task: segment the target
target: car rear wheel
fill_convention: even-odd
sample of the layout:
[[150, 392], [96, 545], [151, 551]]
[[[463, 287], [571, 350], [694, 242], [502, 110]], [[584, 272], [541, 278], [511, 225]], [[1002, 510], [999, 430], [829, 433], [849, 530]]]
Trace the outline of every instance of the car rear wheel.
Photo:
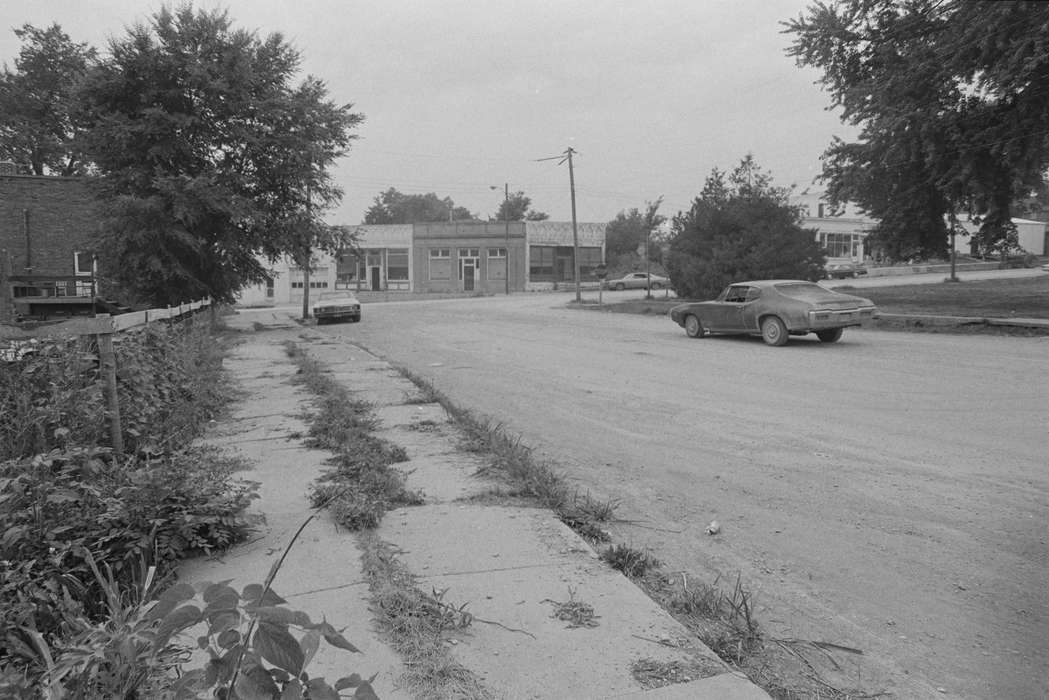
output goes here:
[[685, 326], [686, 334], [691, 338], [703, 338], [704, 330], [698, 317], [694, 315], [690, 314], [685, 319], [684, 328]]
[[843, 333], [843, 328], [835, 328], [833, 329], [828, 329], [815, 332], [819, 340], [824, 343], [833, 343], [839, 341]]
[[653, 282], [651, 285], [651, 289], [654, 290], [658, 290], [662, 289], [662, 284], [658, 282]]
[[622, 283], [617, 283], [615, 286], [615, 290], [619, 291], [623, 291], [625, 289], [625, 285]]
[[767, 316], [761, 322], [761, 334], [765, 343], [771, 346], [782, 346], [788, 341], [788, 333], [785, 325], [780, 318], [773, 316]]

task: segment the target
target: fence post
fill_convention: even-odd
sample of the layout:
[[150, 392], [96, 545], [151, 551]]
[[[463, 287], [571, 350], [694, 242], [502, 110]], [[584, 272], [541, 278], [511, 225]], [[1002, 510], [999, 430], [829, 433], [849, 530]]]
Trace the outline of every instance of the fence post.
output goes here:
[[104, 382], [104, 390], [109, 416], [109, 426], [112, 448], [117, 455], [122, 455], [124, 450], [117, 385], [115, 353], [113, 347], [113, 331], [97, 334], [102, 377]]

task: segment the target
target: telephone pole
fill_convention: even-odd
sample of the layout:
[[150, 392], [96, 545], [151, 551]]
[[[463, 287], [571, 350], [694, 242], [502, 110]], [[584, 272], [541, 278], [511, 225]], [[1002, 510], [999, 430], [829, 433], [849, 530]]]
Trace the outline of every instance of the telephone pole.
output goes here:
[[575, 152], [571, 147], [567, 147], [565, 154], [565, 158], [569, 164], [571, 200], [573, 243], [573, 255], [574, 273], [576, 296], [576, 302], [581, 304], [581, 289], [579, 248], [577, 228], [576, 201], [574, 182], [574, 173], [572, 157]]
[[537, 162], [541, 161], [558, 160], [558, 166], [566, 162], [569, 164], [572, 220], [573, 242], [573, 269], [577, 303], [581, 303], [581, 282], [579, 248], [577, 227], [576, 202], [574, 180], [573, 155], [577, 153], [573, 148], [568, 147], [563, 154], [553, 157], [537, 159]]

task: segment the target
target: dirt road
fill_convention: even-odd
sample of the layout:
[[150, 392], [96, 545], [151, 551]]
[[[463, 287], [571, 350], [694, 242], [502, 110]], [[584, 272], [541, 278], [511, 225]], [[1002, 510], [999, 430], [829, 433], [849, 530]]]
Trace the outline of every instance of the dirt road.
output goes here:
[[[864, 657], [846, 660], [851, 682], [868, 692], [889, 691], [896, 697], [1049, 698], [1049, 344], [1049, 339], [893, 333], [850, 329], [836, 346], [803, 339], [770, 349], [758, 340], [723, 338], [692, 340], [666, 318], [566, 310], [567, 295], [516, 295], [512, 297], [431, 302], [368, 304], [361, 324], [325, 327], [430, 380], [456, 403], [500, 422], [563, 467], [568, 478], [594, 495], [621, 501], [617, 539], [652, 550], [669, 571], [686, 570], [742, 580], [756, 595], [759, 619], [769, 637], [820, 640], [862, 649]], [[712, 518], [723, 523], [720, 536], [703, 534]]]

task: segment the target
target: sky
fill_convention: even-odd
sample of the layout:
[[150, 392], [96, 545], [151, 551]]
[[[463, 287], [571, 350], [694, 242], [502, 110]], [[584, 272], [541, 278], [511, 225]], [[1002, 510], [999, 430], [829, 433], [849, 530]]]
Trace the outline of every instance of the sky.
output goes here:
[[[556, 221], [572, 220], [569, 166], [556, 158], [573, 148], [577, 220], [600, 223], [662, 197], [660, 212], [669, 217], [688, 208], [713, 168], [730, 171], [749, 152], [780, 186], [812, 187], [820, 171], [820, 156], [834, 137], [855, 138], [855, 129], [841, 123], [814, 70], [799, 68], [784, 51], [791, 41], [780, 24], [805, 12], [807, 0], [526, 0], [197, 0], [195, 8], [226, 9], [236, 26], [265, 36], [278, 31], [302, 53], [302, 72], [325, 80], [332, 100], [365, 115], [349, 154], [332, 170], [345, 198], [326, 218], [334, 224], [358, 224], [378, 194], [391, 187], [407, 194], [437, 193], [485, 220], [496, 213], [507, 186], [532, 198], [532, 207]], [[127, 27], [147, 20], [163, 4], [155, 0], [39, 0], [0, 3], [0, 61], [12, 68], [21, 44], [11, 30], [27, 23], [43, 28], [57, 22], [74, 41], [86, 42], [105, 52], [109, 39], [124, 37]]]

